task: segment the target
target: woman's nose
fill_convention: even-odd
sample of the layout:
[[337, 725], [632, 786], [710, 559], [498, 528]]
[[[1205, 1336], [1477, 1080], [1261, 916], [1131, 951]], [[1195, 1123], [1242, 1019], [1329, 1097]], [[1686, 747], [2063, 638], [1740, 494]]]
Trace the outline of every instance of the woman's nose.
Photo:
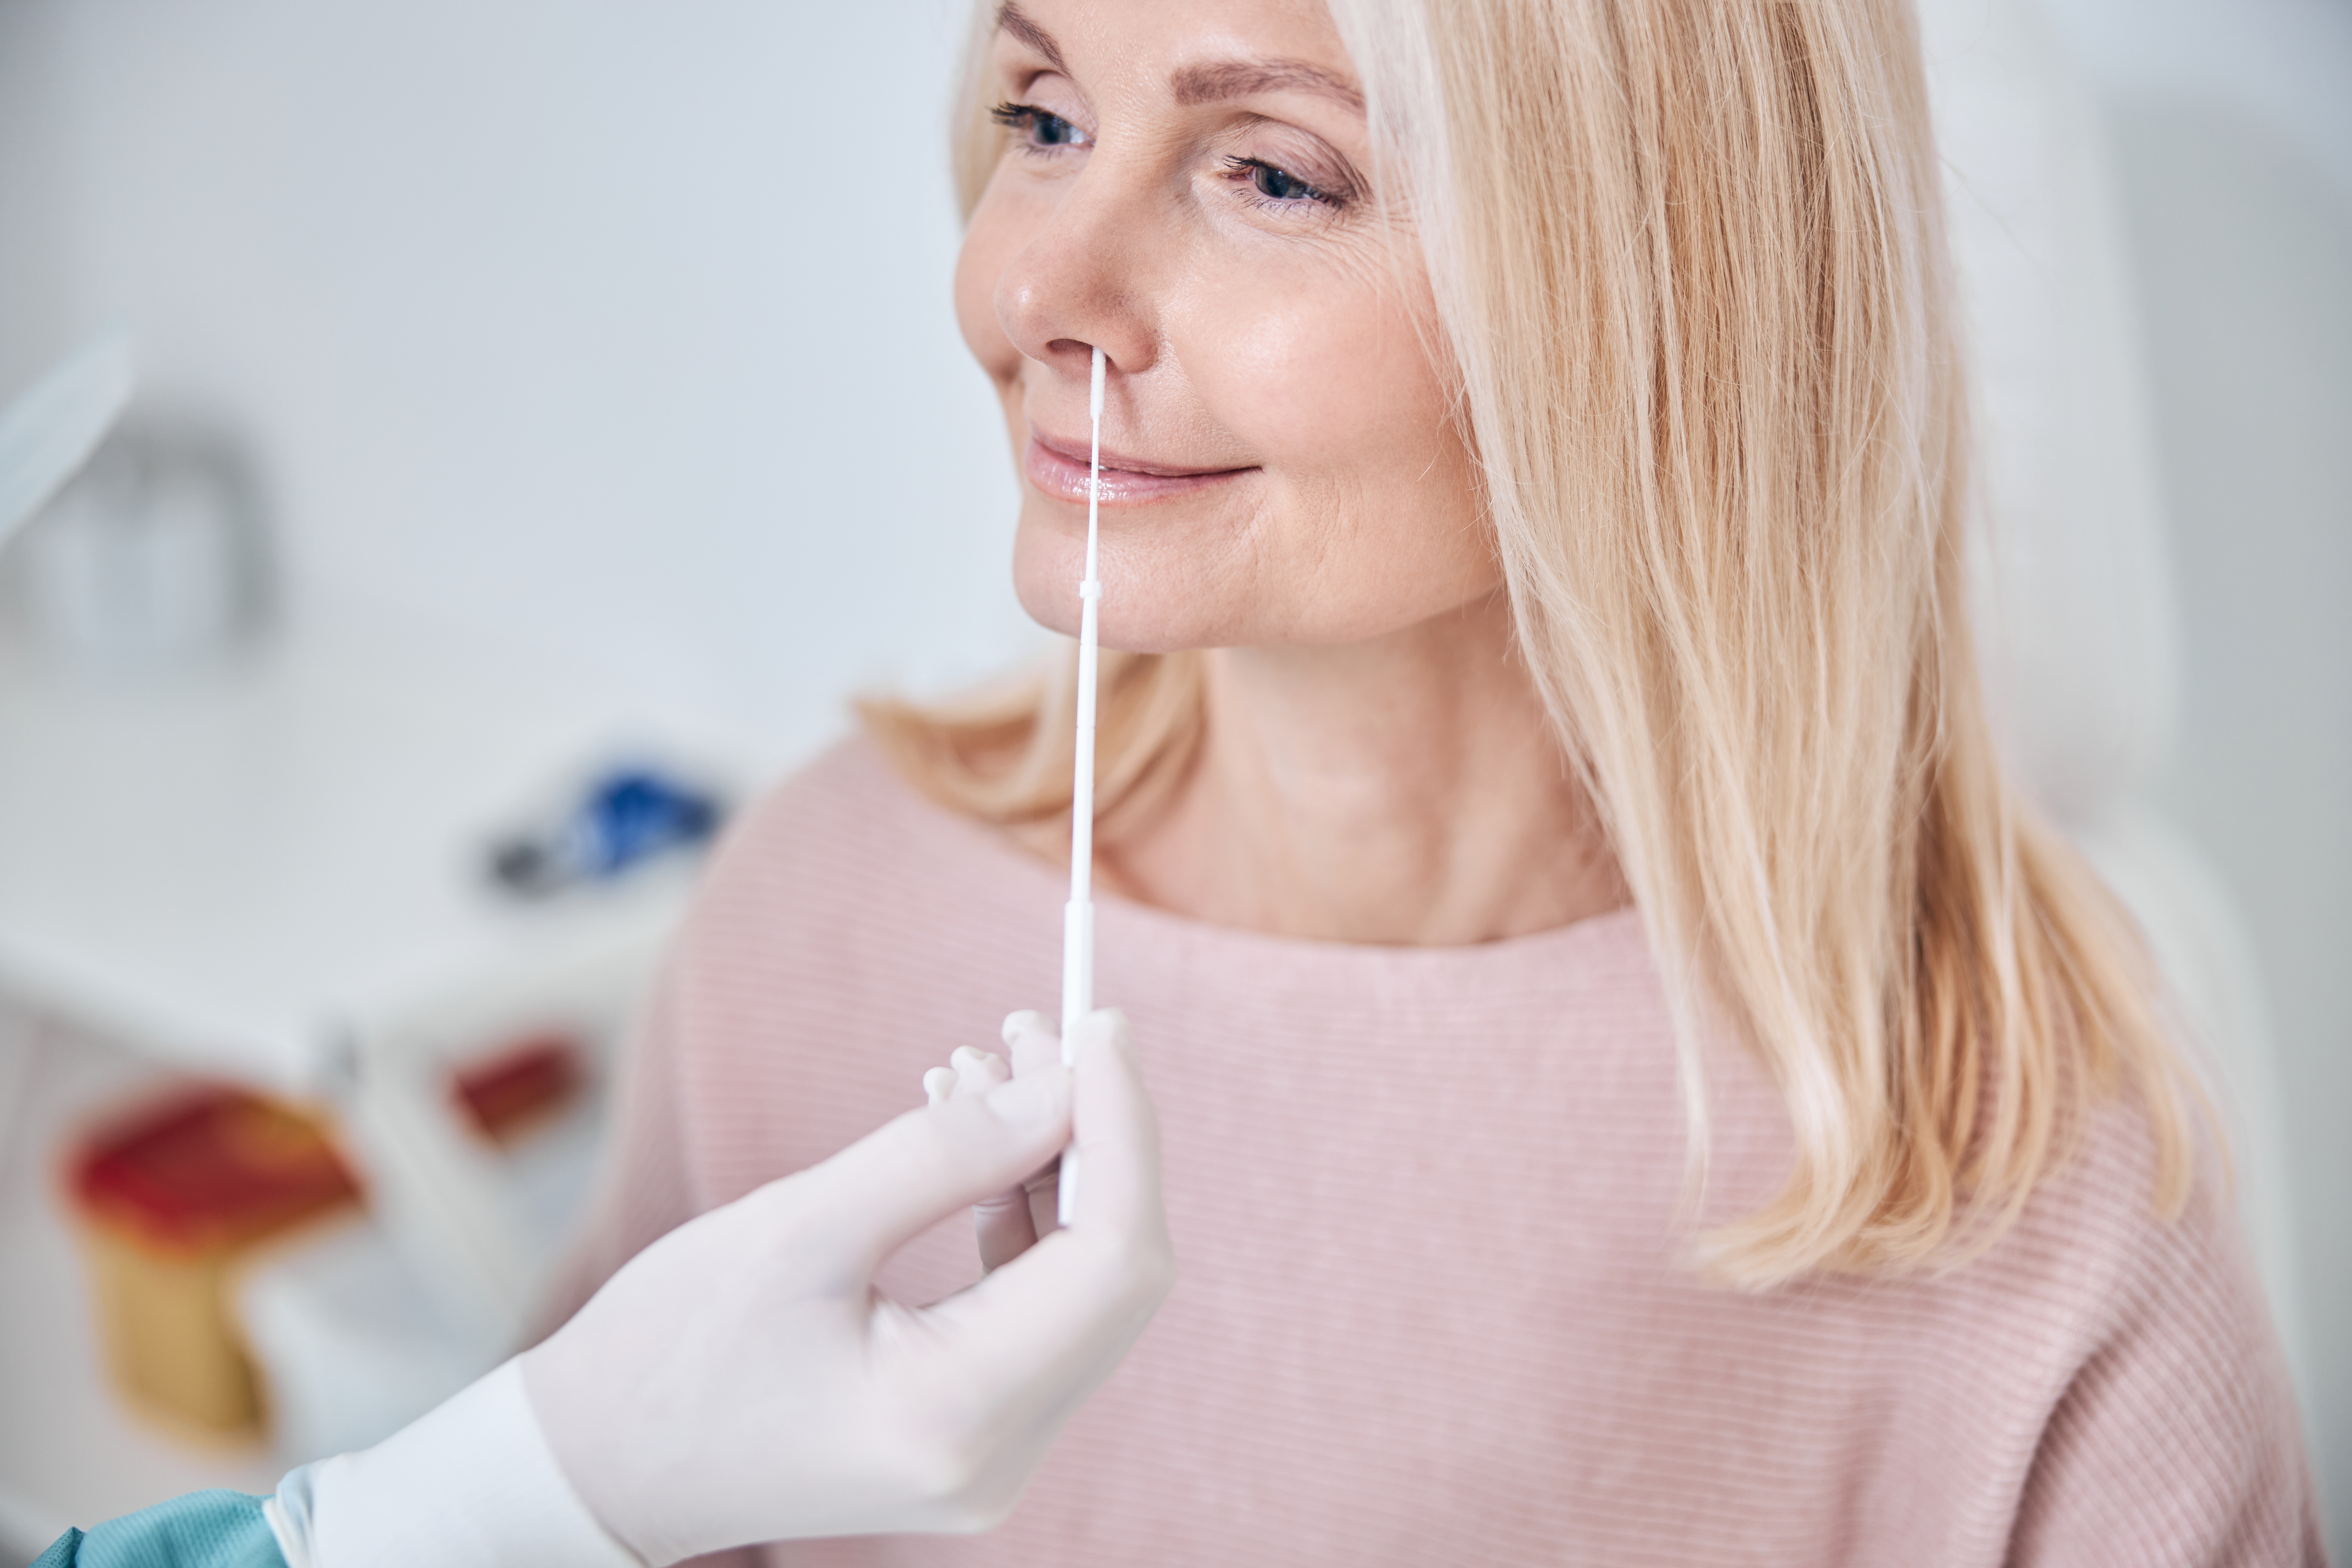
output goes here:
[[1021, 353], [1081, 383], [1089, 376], [1092, 347], [1099, 344], [1119, 375], [1134, 375], [1149, 368], [1159, 349], [1155, 256], [1166, 257], [1171, 237], [1153, 235], [1147, 204], [1129, 199], [1119, 187], [1119, 169], [1098, 158], [1071, 184], [1046, 221], [1012, 258], [995, 284], [994, 303], [1001, 327]]

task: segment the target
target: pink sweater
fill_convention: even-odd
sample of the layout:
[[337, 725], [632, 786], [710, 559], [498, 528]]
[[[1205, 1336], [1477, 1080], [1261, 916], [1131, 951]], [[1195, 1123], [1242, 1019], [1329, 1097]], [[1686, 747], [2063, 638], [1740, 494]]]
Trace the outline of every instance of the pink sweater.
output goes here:
[[[1822, 1280], [1755, 1295], [1712, 1288], [1680, 1264], [1684, 1124], [1664, 993], [1630, 911], [1476, 948], [1404, 950], [1279, 940], [1108, 900], [1098, 910], [1098, 996], [1130, 1015], [1164, 1125], [1167, 1196], [1181, 1279], [1130, 1358], [1075, 1420], [1013, 1520], [989, 1536], [813, 1542], [766, 1549], [779, 1564], [1249, 1565], [1610, 1563], [2298, 1563], [2322, 1559], [2291, 1392], [2237, 1226], [2210, 1181], [2177, 1223], [2147, 1217], [2147, 1143], [2134, 1117], [2112, 1110], [1997, 1248], [1957, 1271], [1899, 1281]], [[993, 1048], [1006, 1011], [1055, 1005], [1064, 879], [986, 830], [922, 801], [857, 742], [820, 762], [746, 816], [719, 858], [625, 1073], [619, 1150], [583, 1259], [582, 1293], [667, 1228], [825, 1155], [920, 1100], [919, 1075], [964, 1043]], [[1788, 1155], [1778, 1097], [1735, 1050], [1716, 1052], [1714, 1218], [1770, 1192]], [[886, 1282], [896, 1295], [931, 1300], [977, 1277], [969, 1222], [959, 1217], [901, 1254]]]

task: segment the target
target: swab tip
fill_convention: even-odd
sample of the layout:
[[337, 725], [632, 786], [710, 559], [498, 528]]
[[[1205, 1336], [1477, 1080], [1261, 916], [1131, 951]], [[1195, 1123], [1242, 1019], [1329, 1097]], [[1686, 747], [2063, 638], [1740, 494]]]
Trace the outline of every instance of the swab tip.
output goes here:
[[1098, 422], [1101, 416], [1104, 400], [1107, 360], [1103, 350], [1097, 344], [1092, 351], [1089, 402], [1090, 418]]

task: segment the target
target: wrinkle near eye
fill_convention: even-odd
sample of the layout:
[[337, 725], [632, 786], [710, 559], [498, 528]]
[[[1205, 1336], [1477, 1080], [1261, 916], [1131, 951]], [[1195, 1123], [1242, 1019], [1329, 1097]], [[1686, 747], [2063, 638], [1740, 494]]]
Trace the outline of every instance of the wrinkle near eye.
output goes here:
[[[1363, 186], [1346, 157], [1316, 134], [1288, 122], [1252, 114], [1213, 143], [1223, 154], [1222, 163], [1232, 174], [1253, 183], [1259, 193], [1272, 200], [1318, 200], [1334, 206], [1346, 205], [1360, 197]], [[1263, 176], [1244, 171], [1265, 169], [1312, 190], [1312, 196], [1303, 192], [1284, 195], [1267, 189]]]

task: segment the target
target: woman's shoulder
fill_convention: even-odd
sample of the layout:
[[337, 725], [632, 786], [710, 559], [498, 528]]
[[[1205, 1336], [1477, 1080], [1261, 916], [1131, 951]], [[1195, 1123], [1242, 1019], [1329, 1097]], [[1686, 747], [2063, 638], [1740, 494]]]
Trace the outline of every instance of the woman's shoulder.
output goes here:
[[[1951, 1278], [1951, 1306], [1974, 1326], [1952, 1344], [1975, 1364], [1970, 1378], [2030, 1379], [2046, 1413], [2018, 1515], [2019, 1560], [2063, 1561], [2098, 1542], [2133, 1542], [2157, 1554], [2144, 1560], [2289, 1561], [2308, 1525], [2310, 1497], [2291, 1381], [2238, 1213], [2225, 1155], [2210, 1128], [2197, 1127], [2195, 1175], [2177, 1209], [2159, 1202], [2158, 1136], [2143, 1103], [2119, 1096], [2085, 1108], [2065, 1158], [2038, 1186], [2010, 1232]], [[2268, 1542], [2284, 1554], [2243, 1560], [2223, 1548], [2228, 1540]], [[1979, 1359], [1996, 1342], [2005, 1352], [1990, 1365]]]
[[838, 742], [780, 782], [736, 816], [713, 855], [681, 938], [685, 954], [741, 950], [747, 943], [768, 951], [797, 931], [864, 924], [869, 911], [895, 912], [895, 919], [921, 921], [949, 910], [974, 910], [1009, 896], [1018, 898], [1052, 880], [1048, 868], [1034, 863], [988, 826], [949, 811], [907, 784], [873, 743], [860, 734]]
[[2177, 1204], [2165, 1200], [2154, 1111], [2137, 1096], [2118, 1094], [2080, 1105], [2070, 1134], [2062, 1134], [2058, 1154], [2009, 1232], [1982, 1261], [2011, 1289], [2021, 1287], [2078, 1304], [2076, 1325], [2086, 1353], [2167, 1300], [2188, 1308], [2228, 1300], [2233, 1316], [2267, 1319], [2234, 1203], [2226, 1154], [2210, 1128], [2192, 1124], [2193, 1172]]
[[861, 733], [841, 740], [782, 780], [739, 815], [719, 846], [710, 873], [713, 881], [761, 881], [765, 875], [805, 871], [846, 859], [868, 873], [886, 862], [918, 861], [932, 868], [1023, 860], [1015, 849], [990, 826], [955, 813], [922, 795], [899, 776], [879, 747]]
[[878, 748], [860, 732], [839, 740], [777, 782], [737, 815], [719, 849], [719, 864], [730, 867], [745, 859], [802, 852], [810, 847], [847, 839], [889, 838], [947, 814], [901, 782]]
[[[2072, 1561], [2079, 1551], [2132, 1542], [2158, 1553], [2144, 1560], [2295, 1561], [2311, 1531], [2311, 1498], [2292, 1384], [2218, 1143], [2200, 1135], [2196, 1176], [2177, 1213], [2158, 1205], [2156, 1140], [2144, 1108], [2117, 1099], [2089, 1112], [2072, 1156], [2036, 1193], [2014, 1231], [1979, 1263], [2011, 1331], [2042, 1342], [2053, 1399], [2019, 1514], [2021, 1560]], [[2233, 1555], [2231, 1542], [2264, 1542], [2250, 1555]]]

